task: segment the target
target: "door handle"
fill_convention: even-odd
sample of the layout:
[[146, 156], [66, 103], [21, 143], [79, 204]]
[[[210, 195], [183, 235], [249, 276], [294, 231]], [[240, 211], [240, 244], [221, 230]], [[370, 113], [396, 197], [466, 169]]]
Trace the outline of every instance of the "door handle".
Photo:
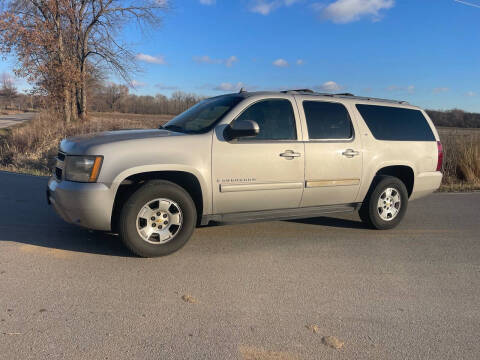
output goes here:
[[356, 151], [352, 149], [348, 149], [346, 150], [341, 154], [344, 156], [349, 157], [347, 158], [352, 158], [352, 157], [360, 155], [360, 152]]
[[302, 155], [299, 153], [295, 152], [292, 150], [286, 150], [286, 151], [280, 154], [279, 156], [286, 158], [288, 160], [292, 160], [294, 158], [299, 157]]

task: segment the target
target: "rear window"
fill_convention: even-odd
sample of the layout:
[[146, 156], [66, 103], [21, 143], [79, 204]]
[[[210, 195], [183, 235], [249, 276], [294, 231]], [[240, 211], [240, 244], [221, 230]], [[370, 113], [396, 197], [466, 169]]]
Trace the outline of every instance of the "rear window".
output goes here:
[[314, 101], [303, 101], [303, 105], [306, 119], [309, 136], [309, 139], [313, 140], [317, 139], [322, 140], [342, 140], [351, 139], [353, 135], [353, 130], [351, 121], [347, 110], [344, 105], [337, 103]]
[[402, 141], [436, 141], [433, 133], [426, 119], [421, 111], [417, 110], [384, 106], [357, 104], [356, 106], [366, 123], [375, 138], [379, 140]]

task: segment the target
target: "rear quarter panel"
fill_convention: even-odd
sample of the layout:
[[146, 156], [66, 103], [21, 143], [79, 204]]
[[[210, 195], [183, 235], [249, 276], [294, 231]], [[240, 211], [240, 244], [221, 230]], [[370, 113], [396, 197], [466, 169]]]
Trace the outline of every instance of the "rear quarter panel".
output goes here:
[[[356, 201], [363, 202], [373, 180], [378, 171], [389, 166], [401, 165], [410, 167], [414, 173], [416, 183], [418, 178], [427, 175], [435, 173], [438, 159], [438, 151], [436, 141], [389, 141], [377, 140], [373, 135], [355, 106], [355, 104], [360, 104], [363, 102], [354, 102], [351, 110], [356, 118], [360, 131], [360, 135], [362, 139], [363, 155], [364, 162], [361, 186]], [[428, 115], [422, 110], [416, 107], [408, 105], [395, 105], [395, 107], [400, 107], [409, 109], [420, 110], [427, 120], [437, 141], [439, 139], [437, 131]], [[375, 103], [369, 102], [364, 104], [384, 106], [392, 106], [384, 103]], [[415, 193], [416, 189], [415, 184], [411, 198], [416, 198]], [[431, 193], [436, 190], [436, 185], [432, 183]]]

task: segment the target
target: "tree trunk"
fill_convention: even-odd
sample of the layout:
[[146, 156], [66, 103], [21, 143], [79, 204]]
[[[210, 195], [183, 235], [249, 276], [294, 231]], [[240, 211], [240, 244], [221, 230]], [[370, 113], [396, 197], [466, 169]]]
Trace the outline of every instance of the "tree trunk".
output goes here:
[[79, 111], [80, 119], [84, 122], [87, 118], [87, 91], [86, 86], [87, 88], [86, 81], [86, 75], [84, 74], [84, 70], [82, 70], [82, 75], [80, 87], [79, 106]]
[[71, 108], [71, 120], [73, 121], [77, 121], [78, 119], [78, 113], [76, 97], [75, 90], [76, 89], [72, 89], [71, 92], [70, 106]]
[[67, 88], [64, 89], [63, 108], [63, 113], [64, 121], [67, 125], [68, 124], [71, 122], [71, 94], [69, 89]]

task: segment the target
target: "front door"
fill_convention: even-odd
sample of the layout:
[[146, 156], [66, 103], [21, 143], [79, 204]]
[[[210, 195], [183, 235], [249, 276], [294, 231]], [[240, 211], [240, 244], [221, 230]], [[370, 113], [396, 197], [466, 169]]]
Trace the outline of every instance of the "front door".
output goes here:
[[329, 102], [304, 99], [299, 105], [302, 119], [308, 132], [309, 139], [305, 144], [306, 159], [305, 164], [305, 189], [301, 206], [304, 207], [324, 205], [347, 204], [355, 202], [361, 181], [363, 153], [358, 130], [352, 121], [347, 109], [343, 104], [336, 102]]
[[214, 135], [212, 150], [212, 166], [213, 200], [214, 213], [219, 214], [274, 209], [286, 209], [299, 207], [304, 187], [304, 144], [299, 139], [300, 129], [297, 112], [291, 96], [247, 102], [245, 108], [235, 120], [252, 120], [258, 123], [261, 132], [255, 137], [226, 141], [222, 134], [222, 126], [218, 126]]

